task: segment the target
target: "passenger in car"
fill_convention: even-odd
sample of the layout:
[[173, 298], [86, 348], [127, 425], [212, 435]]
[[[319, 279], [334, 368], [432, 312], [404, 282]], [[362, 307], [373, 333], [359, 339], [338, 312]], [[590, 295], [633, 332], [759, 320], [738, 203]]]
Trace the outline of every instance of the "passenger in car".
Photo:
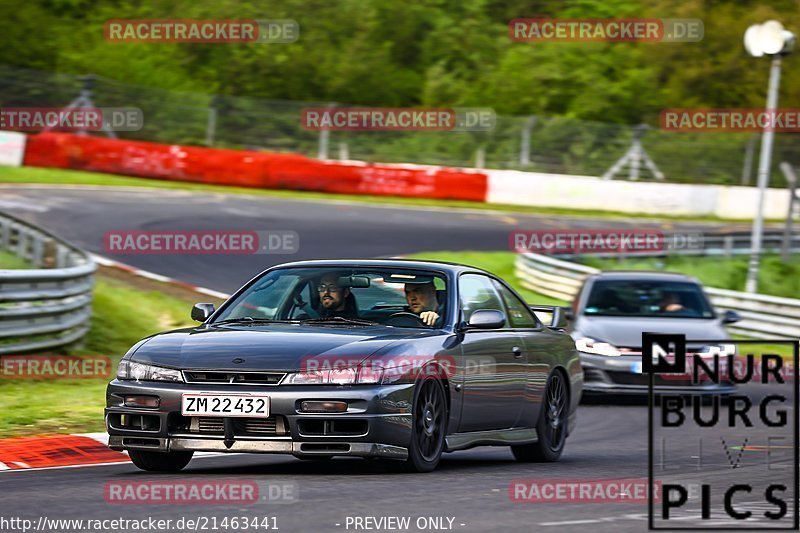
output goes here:
[[338, 317], [354, 319], [358, 318], [358, 310], [355, 298], [349, 287], [342, 287], [337, 284], [340, 276], [336, 273], [329, 273], [322, 277], [317, 287], [321, 307], [319, 311], [321, 318], [329, 318]]

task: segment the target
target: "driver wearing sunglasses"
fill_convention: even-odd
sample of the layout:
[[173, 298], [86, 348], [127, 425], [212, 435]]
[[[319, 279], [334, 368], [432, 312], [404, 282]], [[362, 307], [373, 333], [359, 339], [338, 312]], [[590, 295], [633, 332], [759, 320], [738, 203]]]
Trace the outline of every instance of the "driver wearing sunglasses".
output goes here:
[[338, 285], [339, 275], [334, 273], [323, 275], [317, 287], [321, 306], [319, 310], [321, 318], [328, 318], [339, 317], [353, 319], [359, 318], [354, 294], [353, 296], [349, 287], [342, 287]]

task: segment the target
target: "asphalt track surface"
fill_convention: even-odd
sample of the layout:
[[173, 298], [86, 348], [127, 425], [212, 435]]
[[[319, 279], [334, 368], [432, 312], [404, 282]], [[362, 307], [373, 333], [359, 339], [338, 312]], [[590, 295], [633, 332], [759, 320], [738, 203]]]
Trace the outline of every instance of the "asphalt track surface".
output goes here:
[[[51, 519], [153, 519], [206, 518], [209, 531], [214, 517], [274, 517], [280, 531], [430, 531], [441, 530], [470, 531], [638, 531], [647, 530], [647, 504], [618, 501], [614, 503], [516, 503], [512, 500], [514, 481], [648, 479], [647, 408], [643, 402], [616, 400], [586, 403], [579, 408], [578, 422], [559, 463], [525, 464], [515, 462], [508, 449], [486, 447], [445, 455], [437, 471], [429, 474], [405, 474], [390, 463], [359, 459], [335, 459], [331, 461], [302, 461], [288, 456], [246, 455], [199, 457], [179, 475], [151, 475], [128, 464], [32, 471], [0, 472], [0, 518]], [[103, 254], [103, 233], [112, 230], [285, 229], [300, 234], [300, 252], [292, 256], [118, 256], [114, 258], [134, 266], [228, 293], [265, 267], [288, 260], [342, 257], [383, 257], [430, 250], [508, 250], [508, 234], [512, 229], [601, 228], [640, 224], [634, 219], [623, 222], [531, 216], [518, 214], [411, 208], [166, 191], [25, 187], [0, 187], [0, 209], [42, 226], [88, 250]], [[103, 495], [107, 483], [150, 481], [255, 481], [261, 484], [293, 484], [296, 497], [287, 503], [261, 502], [250, 505], [122, 505], [109, 503]], [[779, 459], [767, 470], [764, 452], [731, 452], [727, 457], [717, 441], [724, 436], [729, 446], [742, 442], [742, 433], [722, 428], [704, 434], [708, 448], [699, 453], [692, 434], [671, 433], [669, 448], [670, 475], [686, 482], [749, 482], [755, 486], [788, 476]], [[354, 517], [410, 517], [409, 529], [355, 528]], [[699, 520], [699, 503], [693, 495], [675, 528], [720, 525]], [[736, 503], [760, 512], [773, 509], [758, 491], [736, 497]], [[440, 517], [445, 526], [417, 528], [419, 517]], [[720, 493], [712, 494], [713, 518], [721, 512]], [[699, 455], [703, 456], [704, 470], [692, 469]], [[742, 455], [737, 469], [730, 466], [737, 453]], [[769, 526], [762, 520], [749, 526]], [[6, 525], [1, 531], [20, 531]]]

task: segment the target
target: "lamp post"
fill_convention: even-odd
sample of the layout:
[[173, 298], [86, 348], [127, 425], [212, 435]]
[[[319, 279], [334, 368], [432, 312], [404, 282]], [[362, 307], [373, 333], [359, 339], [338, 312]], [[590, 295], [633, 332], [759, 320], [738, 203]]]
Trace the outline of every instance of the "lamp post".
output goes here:
[[[750, 26], [746, 31], [744, 37], [744, 45], [748, 53], [754, 57], [770, 56], [772, 59], [770, 71], [766, 109], [767, 116], [774, 112], [777, 106], [778, 91], [781, 69], [781, 57], [790, 53], [794, 45], [795, 35], [791, 32], [785, 30], [780, 22], [774, 21], [767, 22]], [[757, 292], [762, 244], [763, 222], [763, 208], [764, 198], [769, 179], [774, 131], [768, 121], [762, 136], [757, 179], [758, 193], [757, 209], [752, 228], [751, 245], [751, 253], [748, 268], [745, 291], [751, 293]]]

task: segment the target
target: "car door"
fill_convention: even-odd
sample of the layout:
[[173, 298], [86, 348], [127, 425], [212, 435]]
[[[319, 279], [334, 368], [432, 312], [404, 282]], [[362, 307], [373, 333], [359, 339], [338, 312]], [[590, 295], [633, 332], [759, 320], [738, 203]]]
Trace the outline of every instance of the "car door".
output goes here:
[[[510, 428], [515, 426], [521, 414], [524, 401], [526, 374], [526, 360], [525, 345], [520, 335], [509, 327], [507, 320], [503, 327], [496, 329], [468, 329], [463, 333], [462, 350], [462, 363], [463, 387], [461, 420], [459, 426], [459, 432]], [[468, 273], [459, 277], [459, 303], [462, 323], [466, 323], [474, 311], [481, 309], [492, 309], [507, 312], [491, 278], [482, 274]]]
[[510, 327], [521, 337], [526, 353], [526, 374], [524, 398], [524, 403], [518, 425], [526, 427], [534, 427], [537, 422], [544, 392], [550, 370], [554, 362], [554, 354], [558, 353], [557, 336], [542, 324], [525, 302], [499, 281], [494, 280], [495, 286], [507, 310], [507, 315]]

